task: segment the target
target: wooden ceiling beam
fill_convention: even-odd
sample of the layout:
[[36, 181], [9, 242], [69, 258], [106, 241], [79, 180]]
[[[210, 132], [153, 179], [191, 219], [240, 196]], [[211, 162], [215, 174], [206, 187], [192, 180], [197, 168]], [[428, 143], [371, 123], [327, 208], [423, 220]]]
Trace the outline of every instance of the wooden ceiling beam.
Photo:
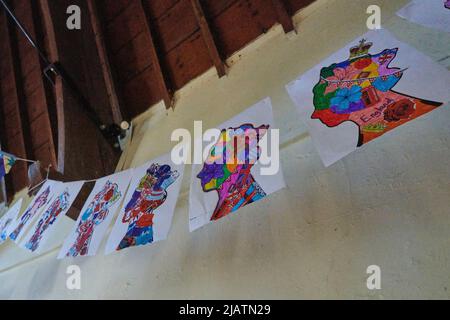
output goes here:
[[208, 23], [207, 16], [206, 18], [205, 13], [199, 0], [190, 0], [196, 18], [201, 31], [202, 36], [208, 51], [209, 56], [213, 62], [218, 74], [219, 78], [220, 78], [226, 75], [226, 66], [221, 56]]
[[12, 73], [13, 89], [17, 98], [17, 102], [19, 109], [19, 114], [22, 126], [22, 135], [25, 147], [25, 153], [24, 157], [28, 159], [34, 159], [32, 138], [31, 140], [30, 124], [28, 116], [28, 112], [25, 100], [25, 95], [23, 85], [19, 56], [18, 41], [16, 31], [12, 25], [10, 20], [7, 17], [6, 27], [8, 52], [10, 53], [10, 62], [12, 66]]
[[120, 124], [123, 120], [119, 99], [116, 88], [117, 86], [114, 79], [110, 61], [104, 38], [104, 34], [98, 10], [98, 7], [94, 0], [88, 0], [87, 3], [92, 26], [95, 37], [95, 41], [100, 61], [102, 71], [111, 108], [113, 120], [116, 124]]
[[[57, 126], [51, 122], [50, 114], [56, 121], [56, 112], [53, 112], [51, 98], [51, 91], [43, 75], [43, 71], [47, 66], [46, 62], [41, 59], [43, 55], [39, 51], [40, 43], [44, 38], [41, 28], [38, 6], [37, 2], [24, 1], [21, 6], [21, 10], [17, 5], [16, 13], [18, 18], [24, 25], [32, 41], [24, 41], [27, 37], [24, 33], [15, 26], [16, 35], [20, 40], [17, 48], [18, 64], [20, 67], [22, 80], [24, 85], [23, 88], [24, 109], [28, 114], [29, 132], [33, 148], [29, 151], [34, 154], [29, 158], [41, 161], [44, 166], [50, 165], [57, 166], [56, 150], [55, 143]], [[36, 70], [35, 73], [28, 73], [29, 68]], [[37, 48], [35, 48], [33, 42], [37, 43]], [[30, 88], [35, 88], [31, 91], [30, 92]]]
[[292, 19], [283, 0], [272, 0], [273, 5], [275, 10], [278, 22], [281, 24], [285, 33], [288, 33], [292, 31], [295, 31], [295, 27]]
[[[19, 96], [17, 89], [17, 67], [13, 61], [13, 55], [11, 39], [12, 31], [10, 27], [8, 17], [3, 13], [0, 18], [2, 21], [0, 28], [3, 29], [3, 38], [0, 40], [4, 42], [4, 51], [2, 53], [2, 63], [5, 63], [10, 71], [5, 74], [1, 74], [1, 82], [0, 90], [4, 93], [6, 83], [12, 89], [8, 90], [13, 98], [8, 101], [6, 106], [3, 95], [1, 103], [2, 111], [1, 118], [9, 117], [10, 131], [4, 120], [4, 125], [5, 135], [3, 145], [8, 147], [6, 151], [4, 147], [3, 150], [14, 154], [19, 157], [27, 158], [27, 152], [24, 134], [23, 127], [29, 125], [23, 122], [23, 115], [27, 114], [21, 111]], [[24, 188], [28, 185], [27, 165], [23, 162], [19, 162], [11, 169], [11, 174], [6, 177], [12, 184], [8, 183], [9, 194], [10, 196]], [[13, 128], [18, 128], [17, 133], [11, 131], [11, 124]], [[6, 110], [9, 110], [9, 114], [6, 114]]]
[[[80, 98], [74, 94], [73, 89], [65, 84], [62, 76], [55, 76], [54, 92], [56, 103], [58, 142], [58, 160], [56, 170], [70, 180], [76, 180], [96, 178], [113, 172], [119, 153], [105, 140], [98, 127], [92, 120], [87, 113], [82, 111]], [[38, 0], [43, 13], [42, 17], [46, 38], [49, 60], [63, 67], [63, 71], [71, 76], [70, 81], [77, 88], [83, 88], [82, 94], [88, 94], [90, 104], [100, 106], [93, 101], [102, 101], [101, 106], [109, 104], [106, 87], [103, 82], [102, 71], [96, 49], [95, 36], [90, 25], [83, 27], [81, 31], [71, 32], [66, 32], [66, 17], [55, 13], [63, 12], [71, 2], [67, 0], [54, 1], [46, 0]], [[86, 74], [87, 70], [98, 76], [102, 85], [98, 86], [93, 86], [94, 81]], [[88, 13], [87, 3], [81, 3], [84, 12]], [[89, 48], [95, 48], [87, 53], [83, 45], [87, 43]]]
[[164, 75], [161, 61], [156, 48], [152, 29], [150, 15], [146, 6], [143, 0], [138, 0], [138, 9], [139, 13], [142, 13], [142, 20], [145, 26], [144, 31], [148, 41], [150, 44], [150, 58], [155, 71], [156, 71], [156, 80], [166, 107], [168, 109], [172, 108], [174, 104], [173, 93], [167, 79]]

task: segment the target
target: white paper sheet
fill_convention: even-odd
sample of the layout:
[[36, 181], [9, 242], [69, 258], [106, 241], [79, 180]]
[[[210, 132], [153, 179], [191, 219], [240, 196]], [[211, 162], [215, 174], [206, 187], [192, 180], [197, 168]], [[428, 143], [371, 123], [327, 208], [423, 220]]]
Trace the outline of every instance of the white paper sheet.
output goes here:
[[21, 215], [19, 219], [17, 219], [11, 232], [10, 237], [14, 242], [19, 243], [28, 230], [33, 224], [39, 215], [48, 203], [52, 200], [59, 188], [62, 183], [57, 181], [47, 180], [43, 185], [39, 191], [33, 199], [29, 205]]
[[[444, 105], [450, 100], [450, 72], [410, 46], [399, 41], [385, 29], [370, 32], [358, 38], [288, 85], [286, 89], [296, 105], [310, 132], [312, 139], [325, 166], [329, 166], [368, 142], [401, 125]], [[355, 56], [349, 60], [351, 47]], [[361, 43], [361, 39], [366, 39], [366, 43]]]
[[133, 170], [133, 174], [129, 188], [122, 207], [116, 221], [107, 243], [105, 253], [108, 254], [131, 247], [146, 245], [166, 239], [168, 235], [172, 222], [173, 215], [179, 194], [184, 170], [184, 165], [175, 165], [171, 160], [170, 153], [148, 162], [142, 166]]
[[[189, 224], [191, 232], [211, 222], [226, 216], [235, 214], [237, 210], [250, 203], [255, 202], [285, 187], [285, 184], [281, 168], [273, 175], [261, 175], [262, 164], [258, 161], [250, 166], [250, 175], [245, 174], [243, 165], [229, 170], [231, 174], [226, 174], [224, 164], [211, 167], [204, 164], [200, 165], [196, 164], [192, 166], [192, 171], [190, 191], [189, 216]], [[219, 126], [218, 130], [226, 130], [232, 128], [233, 133], [239, 135], [238, 130], [242, 130], [247, 123], [252, 128], [260, 128], [259, 134], [270, 141], [269, 137], [272, 133], [267, 130], [276, 129], [273, 119], [271, 102], [268, 97], [235, 117]], [[257, 150], [256, 145], [260, 148], [261, 153], [268, 152], [260, 142], [249, 149], [251, 156], [256, 158]], [[210, 152], [218, 145], [209, 145], [206, 150]], [[238, 202], [233, 205], [235, 198]], [[242, 192], [244, 196], [236, 193]], [[216, 168], [211, 172], [210, 168]], [[268, 129], [263, 129], [263, 125]], [[222, 182], [223, 178], [227, 179]]]
[[22, 205], [23, 199], [21, 198], [4, 214], [0, 220], [0, 244], [4, 243], [8, 238], [10, 234], [13, 230], [12, 228], [15, 224], [15, 222], [20, 212], [21, 207]]
[[76, 223], [73, 228], [72, 231], [66, 239], [60, 252], [59, 251], [58, 260], [69, 257], [88, 256], [94, 256], [97, 252], [99, 247], [110, 224], [122, 202], [130, 181], [133, 172], [131, 169], [97, 180], [93, 189], [81, 211]]
[[414, 0], [397, 12], [397, 15], [412, 22], [428, 27], [436, 29], [443, 31], [450, 32], [450, 0]]
[[85, 181], [77, 181], [79, 182], [62, 183], [59, 188], [52, 200], [47, 204], [33, 226], [23, 239], [19, 244], [21, 247], [37, 254], [41, 253], [47, 249], [61, 245], [62, 241], [58, 241], [53, 236], [63, 220], [65, 215], [69, 210], [75, 200]]

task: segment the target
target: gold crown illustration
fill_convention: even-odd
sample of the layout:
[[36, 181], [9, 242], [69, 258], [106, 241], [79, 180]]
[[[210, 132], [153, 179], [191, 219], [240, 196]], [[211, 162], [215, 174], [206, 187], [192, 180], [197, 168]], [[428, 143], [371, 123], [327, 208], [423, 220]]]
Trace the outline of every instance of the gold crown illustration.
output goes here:
[[351, 48], [350, 51], [350, 59], [359, 57], [364, 56], [369, 54], [369, 51], [373, 44], [372, 42], [366, 42], [366, 39], [362, 39], [359, 44], [360, 45]]

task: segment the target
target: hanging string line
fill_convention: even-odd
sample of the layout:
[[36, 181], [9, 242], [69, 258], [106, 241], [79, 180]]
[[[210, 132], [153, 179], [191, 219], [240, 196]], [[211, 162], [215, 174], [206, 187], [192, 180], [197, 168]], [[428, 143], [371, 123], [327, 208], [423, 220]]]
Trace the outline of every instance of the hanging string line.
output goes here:
[[12, 158], [16, 161], [21, 161], [31, 163], [36, 163], [39, 161], [27, 159], [15, 156], [15, 155], [10, 154], [6, 152], [0, 151], [0, 156], [7, 156]]
[[50, 168], [52, 167], [52, 164], [48, 164], [50, 165], [47, 167], [47, 172], [45, 181], [47, 181], [49, 177]]
[[39, 161], [26, 159], [16, 157], [14, 156], [15, 161], [21, 161], [29, 163], [36, 163]]
[[[22, 158], [16, 156], [5, 152], [0, 151], [0, 156], [2, 155], [6, 155], [11, 157], [15, 159], [15, 161], [23, 161], [29, 163], [38, 163], [39, 161]], [[47, 181], [48, 181], [49, 177], [49, 172], [52, 165], [50, 164], [47, 169], [46, 171], [47, 171], [46, 177], [45, 179], [34, 186], [30, 188], [30, 185], [29, 188], [29, 192], [37, 188]], [[85, 180], [81, 180], [85, 183], [89, 183], [98, 181], [101, 178], [96, 178], [98, 179]]]
[[45, 180], [42, 181], [38, 183], [38, 184], [31, 188], [30, 187], [28, 191], [29, 193], [31, 192], [42, 185], [47, 181]]
[[42, 181], [38, 183], [38, 184], [31, 188], [30, 187], [28, 191], [29, 193], [31, 192], [42, 185], [46, 182], [48, 181], [49, 177], [50, 168], [53, 166], [50, 164], [49, 165], [47, 168], [47, 171], [46, 178]]
[[398, 76], [398, 77], [407, 70], [409, 69], [407, 68], [406, 68], [393, 73], [394, 74], [380, 76], [367, 78], [354, 79], [344, 80], [328, 80], [322, 76], [321, 79], [326, 82], [335, 84], [344, 83], [353, 83], [357, 82], [361, 83], [365, 81], [375, 80], [381, 78], [393, 76]]

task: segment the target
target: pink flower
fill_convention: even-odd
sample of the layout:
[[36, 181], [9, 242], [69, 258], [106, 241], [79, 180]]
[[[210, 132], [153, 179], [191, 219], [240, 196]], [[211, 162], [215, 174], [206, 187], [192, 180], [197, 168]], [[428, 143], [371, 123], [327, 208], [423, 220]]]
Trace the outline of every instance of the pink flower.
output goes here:
[[334, 76], [328, 77], [326, 80], [328, 81], [328, 85], [325, 91], [325, 95], [331, 92], [333, 92], [341, 88], [343, 88], [352, 87], [353, 83], [351, 82], [342, 82], [340, 81], [347, 80], [353, 80], [354, 77], [359, 74], [359, 71], [352, 66], [349, 66], [345, 68], [338, 68], [334, 69]]

